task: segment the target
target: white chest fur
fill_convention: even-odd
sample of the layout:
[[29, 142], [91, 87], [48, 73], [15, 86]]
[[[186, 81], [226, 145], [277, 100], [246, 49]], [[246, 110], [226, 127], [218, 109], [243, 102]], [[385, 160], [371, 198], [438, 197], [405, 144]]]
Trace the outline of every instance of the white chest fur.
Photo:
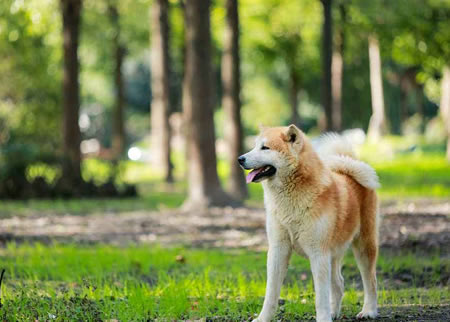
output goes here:
[[291, 196], [276, 192], [265, 186], [264, 198], [265, 196], [265, 205], [268, 219], [267, 222], [267, 229], [270, 243], [272, 238], [289, 241], [293, 249], [300, 254], [309, 257], [315, 254], [321, 246], [328, 235], [331, 223], [328, 216], [320, 216], [318, 218], [311, 213], [312, 196], [305, 195], [294, 198]]

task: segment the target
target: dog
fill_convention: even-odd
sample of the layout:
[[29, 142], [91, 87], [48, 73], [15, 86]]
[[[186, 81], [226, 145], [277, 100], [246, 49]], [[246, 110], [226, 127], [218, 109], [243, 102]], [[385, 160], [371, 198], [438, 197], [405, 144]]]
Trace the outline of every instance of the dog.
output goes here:
[[266, 227], [269, 246], [267, 260], [267, 284], [263, 307], [259, 315], [254, 321], [270, 321], [276, 312], [281, 288], [285, 276], [292, 251], [309, 258], [314, 283], [316, 315], [316, 321], [330, 321], [340, 315], [341, 303], [344, 291], [344, 281], [341, 273], [342, 259], [347, 248], [351, 245], [362, 277], [364, 292], [364, 305], [357, 318], [375, 318], [377, 314], [377, 293], [376, 264], [378, 249], [379, 207], [375, 190], [379, 185], [378, 176], [372, 167], [356, 158], [350, 144], [336, 134], [327, 135], [321, 140], [323, 144], [315, 148], [303, 132], [294, 125], [286, 127], [262, 128], [253, 149], [239, 157], [238, 161], [245, 170], [252, 170], [246, 177], [247, 183], [261, 182], [264, 190], [264, 201], [266, 212]]

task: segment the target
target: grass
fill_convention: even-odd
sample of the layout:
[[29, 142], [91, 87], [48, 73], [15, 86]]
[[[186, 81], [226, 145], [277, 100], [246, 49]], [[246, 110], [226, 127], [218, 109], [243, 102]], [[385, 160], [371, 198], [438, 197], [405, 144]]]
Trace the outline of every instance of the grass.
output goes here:
[[378, 161], [372, 163], [379, 175], [382, 186], [379, 192], [381, 197], [385, 199], [402, 197], [405, 198], [409, 197], [418, 198], [448, 198], [450, 195], [450, 164], [441, 155], [418, 153], [397, 156], [396, 158], [387, 162]]
[[[157, 247], [133, 246], [126, 247], [61, 245], [57, 244], [46, 246], [40, 244], [20, 245], [11, 243], [0, 250], [1, 266], [7, 269], [2, 296], [3, 307], [0, 311], [0, 319], [9, 321], [20, 320], [75, 320], [92, 321], [113, 319], [140, 321], [157, 318], [162, 320], [216, 318], [223, 320], [245, 320], [260, 310], [265, 287], [265, 253], [236, 250], [202, 250], [179, 248], [165, 249]], [[396, 256], [382, 254], [378, 263], [380, 292], [379, 297], [380, 305], [430, 304], [449, 303], [450, 290], [444, 286], [450, 267], [449, 261], [441, 258], [438, 254], [428, 254], [417, 261], [413, 253]], [[292, 260], [281, 296], [286, 301], [281, 310], [283, 319], [309, 319], [314, 315], [314, 292], [308, 261], [295, 255]], [[345, 315], [355, 315], [361, 307], [362, 295], [359, 276], [351, 255], [345, 258], [344, 275], [346, 282], [346, 292], [343, 311]], [[409, 276], [403, 284], [395, 284], [398, 279], [405, 280], [404, 276]]]
[[[364, 146], [361, 151], [362, 158], [374, 166], [379, 176], [382, 186], [378, 191], [382, 200], [423, 199], [447, 199], [450, 194], [450, 166], [442, 149], [431, 149], [426, 145], [411, 152], [402, 152], [399, 148], [398, 138], [394, 143], [385, 143], [375, 146]], [[0, 201], [0, 217], [21, 216], [44, 213], [59, 214], [71, 213], [80, 215], [99, 212], [112, 212], [142, 210], [158, 210], [178, 207], [182, 204], [186, 194], [186, 182], [182, 179], [180, 170], [176, 174], [179, 180], [172, 188], [161, 183], [161, 179], [155, 171], [145, 164], [126, 161], [121, 168], [121, 177], [123, 181], [138, 184], [140, 197], [132, 199], [92, 199], [70, 200], [40, 200], [18, 201]], [[85, 176], [92, 178], [93, 173], [100, 173], [98, 180], [100, 183], [107, 180], [109, 171], [106, 165], [95, 160], [84, 165], [86, 172]], [[252, 206], [262, 206], [263, 194], [261, 184], [249, 184], [250, 197], [246, 202]], [[228, 169], [225, 161], [220, 160], [218, 164], [218, 171], [224, 186], [228, 175]], [[183, 167], [179, 156], [176, 158], [179, 169]]]
[[[265, 253], [239, 250], [165, 248], [133, 245], [120, 247], [102, 245], [20, 244], [10, 243], [0, 249], [0, 268], [6, 269], [1, 300], [4, 306], [0, 310], [0, 320], [10, 321], [49, 320], [63, 321], [72, 320], [92, 321], [107, 320], [113, 321], [176, 320], [211, 318], [240, 321], [248, 319], [260, 311], [265, 288]], [[0, 201], [0, 218], [41, 214], [64, 214], [83, 215], [98, 213], [175, 208], [181, 205], [186, 195], [186, 184], [182, 179], [182, 157], [176, 156], [178, 182], [172, 186], [163, 185], [157, 173], [144, 163], [124, 162], [120, 169], [120, 181], [138, 184], [140, 197], [132, 199], [35, 200], [23, 201]], [[443, 150], [421, 146], [412, 152], [402, 151], [405, 142], [396, 139], [389, 139], [378, 146], [364, 146], [361, 150], [362, 158], [375, 167], [382, 183], [379, 193], [382, 199], [447, 198], [450, 194], [450, 164], [445, 160]], [[387, 253], [382, 252], [378, 262], [379, 302], [381, 306], [399, 308], [406, 305], [429, 305], [450, 304], [450, 292], [447, 286], [450, 268], [450, 260], [437, 253], [417, 254], [406, 251], [399, 253]], [[281, 296], [286, 301], [279, 311], [279, 318], [286, 321], [312, 319], [314, 314], [314, 293], [308, 261], [295, 255], [292, 260]], [[362, 303], [362, 289], [358, 271], [351, 255], [345, 258], [344, 276], [347, 284], [343, 312], [346, 316], [353, 316], [360, 310]], [[87, 178], [102, 182], [110, 177], [108, 165], [98, 161], [90, 161], [83, 166]], [[262, 206], [262, 185], [250, 184], [249, 205]], [[50, 181], [54, 173], [41, 165], [30, 171], [29, 176], [47, 173]], [[228, 172], [226, 164], [222, 159], [218, 164], [218, 172], [224, 184]]]
[[106, 199], [78, 199], [66, 200], [62, 199], [50, 200], [36, 200], [14, 201], [0, 201], [0, 218], [7, 218], [13, 216], [18, 216], [22, 217], [31, 215], [42, 214], [53, 214], [60, 215], [64, 214], [79, 215], [86, 215], [95, 213], [122, 212], [138, 210], [161, 210], [169, 208], [175, 208], [180, 207], [184, 199], [184, 194], [176, 191], [172, 192], [160, 192], [154, 191], [151, 194], [136, 198], [114, 199], [104, 198]]

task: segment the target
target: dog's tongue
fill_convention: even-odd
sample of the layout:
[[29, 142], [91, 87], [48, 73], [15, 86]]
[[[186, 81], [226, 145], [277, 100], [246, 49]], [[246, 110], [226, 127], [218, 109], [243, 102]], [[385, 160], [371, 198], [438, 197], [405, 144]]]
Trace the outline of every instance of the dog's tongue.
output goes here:
[[264, 168], [262, 166], [261, 168], [255, 169], [248, 173], [248, 175], [246, 177], [246, 182], [247, 184], [251, 183], [256, 175], [261, 172]]

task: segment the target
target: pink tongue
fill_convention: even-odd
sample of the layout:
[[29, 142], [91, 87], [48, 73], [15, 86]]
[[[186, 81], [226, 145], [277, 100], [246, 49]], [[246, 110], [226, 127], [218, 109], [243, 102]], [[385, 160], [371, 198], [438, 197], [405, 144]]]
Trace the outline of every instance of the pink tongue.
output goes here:
[[246, 178], [246, 182], [247, 184], [251, 183], [256, 175], [261, 172], [264, 168], [263, 167], [261, 168], [252, 170], [250, 173], [249, 172]]

